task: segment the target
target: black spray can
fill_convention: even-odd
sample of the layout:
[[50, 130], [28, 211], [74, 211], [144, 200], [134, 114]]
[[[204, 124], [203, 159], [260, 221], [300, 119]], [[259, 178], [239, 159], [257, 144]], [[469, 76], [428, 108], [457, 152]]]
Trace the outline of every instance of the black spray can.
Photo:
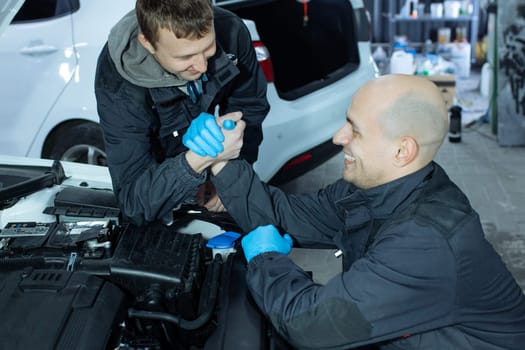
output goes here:
[[461, 113], [462, 109], [460, 106], [454, 105], [456, 106], [452, 106], [449, 110], [450, 114], [449, 131], [448, 135], [449, 139], [450, 142], [455, 143], [461, 142]]

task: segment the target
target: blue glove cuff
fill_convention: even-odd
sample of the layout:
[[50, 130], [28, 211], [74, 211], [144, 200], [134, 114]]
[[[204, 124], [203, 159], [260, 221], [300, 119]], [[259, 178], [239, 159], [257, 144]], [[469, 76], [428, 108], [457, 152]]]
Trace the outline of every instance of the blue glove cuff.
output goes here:
[[290, 235], [288, 234], [281, 236], [275, 226], [271, 225], [261, 226], [252, 231], [242, 239], [241, 243], [248, 263], [256, 256], [268, 252], [275, 252], [283, 254], [287, 254], [290, 252], [293, 245], [293, 241]]

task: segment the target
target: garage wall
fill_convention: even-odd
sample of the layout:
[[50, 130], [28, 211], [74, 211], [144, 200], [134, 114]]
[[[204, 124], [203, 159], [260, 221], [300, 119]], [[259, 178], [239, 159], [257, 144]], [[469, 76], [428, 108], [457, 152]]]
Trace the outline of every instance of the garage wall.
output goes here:
[[497, 127], [498, 143], [503, 146], [525, 146], [525, 68], [523, 64], [525, 60], [525, 2], [518, 0], [499, 0], [497, 14], [497, 52], [499, 63], [497, 90]]

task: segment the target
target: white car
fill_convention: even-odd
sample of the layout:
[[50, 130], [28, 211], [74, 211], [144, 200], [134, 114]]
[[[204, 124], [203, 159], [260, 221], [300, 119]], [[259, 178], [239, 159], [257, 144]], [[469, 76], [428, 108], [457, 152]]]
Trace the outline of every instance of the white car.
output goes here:
[[[345, 112], [353, 94], [363, 83], [377, 76], [377, 69], [370, 54], [369, 21], [362, 0], [338, 0], [310, 4], [307, 14], [301, 1], [217, 1], [217, 5], [225, 7], [240, 15], [249, 27], [258, 57], [269, 82], [267, 95], [272, 109], [263, 124], [264, 139], [260, 149], [259, 159], [254, 166], [262, 179], [278, 184], [297, 176], [328, 159], [340, 150], [331, 143], [332, 134], [343, 124]], [[104, 165], [106, 160], [93, 87], [97, 59], [111, 27], [126, 13], [134, 7], [135, 0], [26, 0], [0, 38], [0, 99], [2, 107], [0, 118], [0, 148], [4, 154], [41, 158], [58, 159]]]

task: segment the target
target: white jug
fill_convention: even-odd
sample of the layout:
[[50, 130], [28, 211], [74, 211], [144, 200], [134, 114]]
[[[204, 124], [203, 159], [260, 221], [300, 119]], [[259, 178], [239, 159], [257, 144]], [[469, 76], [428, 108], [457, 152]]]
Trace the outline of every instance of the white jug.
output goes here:
[[391, 57], [390, 64], [390, 72], [393, 74], [406, 74], [410, 75], [414, 74], [415, 67], [414, 66], [414, 59], [413, 55], [404, 51], [400, 50], [394, 52]]

